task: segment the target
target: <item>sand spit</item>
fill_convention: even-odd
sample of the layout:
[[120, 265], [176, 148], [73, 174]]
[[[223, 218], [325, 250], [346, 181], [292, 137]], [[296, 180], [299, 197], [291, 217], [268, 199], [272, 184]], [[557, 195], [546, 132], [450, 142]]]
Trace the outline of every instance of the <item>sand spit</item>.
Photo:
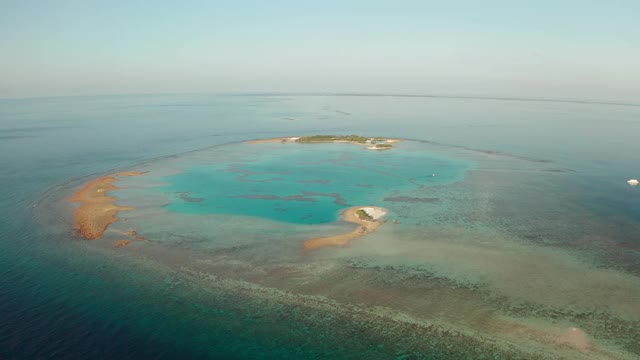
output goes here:
[[261, 139], [247, 141], [248, 144], [255, 144], [276, 143], [294, 143], [301, 137], [277, 137], [279, 138]]
[[111, 196], [107, 196], [108, 192], [118, 188], [112, 184], [117, 181], [119, 177], [134, 176], [139, 176], [144, 174], [141, 172], [122, 172], [112, 175], [100, 177], [85, 183], [83, 187], [74, 194], [68, 201], [80, 203], [74, 214], [74, 227], [78, 234], [86, 239], [98, 239], [102, 236], [107, 226], [117, 221], [116, 215], [120, 211], [133, 209], [129, 207], [118, 206], [114, 203], [116, 199]]
[[[347, 209], [342, 212], [342, 216], [345, 221], [360, 225], [351, 232], [332, 236], [320, 237], [309, 239], [304, 242], [304, 250], [311, 250], [328, 246], [344, 246], [354, 239], [368, 234], [374, 232], [379, 226], [383, 224], [382, 218], [386, 213], [385, 209], [378, 207], [352, 207]], [[364, 210], [371, 218], [371, 220], [361, 219], [357, 214], [357, 210]]]

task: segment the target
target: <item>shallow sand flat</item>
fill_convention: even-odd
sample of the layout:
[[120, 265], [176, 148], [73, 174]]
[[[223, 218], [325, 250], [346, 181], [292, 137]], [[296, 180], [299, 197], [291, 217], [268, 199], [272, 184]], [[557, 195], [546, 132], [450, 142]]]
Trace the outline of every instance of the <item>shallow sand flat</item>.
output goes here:
[[106, 196], [108, 192], [118, 188], [112, 184], [117, 181], [118, 177], [133, 176], [139, 176], [144, 173], [139, 172], [123, 172], [112, 175], [105, 176], [89, 181], [67, 201], [81, 203], [74, 213], [74, 227], [79, 235], [87, 239], [98, 239], [102, 236], [107, 226], [117, 221], [116, 215], [119, 211], [126, 210], [130, 210], [133, 208], [114, 205], [115, 198], [111, 196]]
[[[387, 213], [383, 208], [375, 207], [366, 207], [358, 206], [349, 208], [343, 211], [342, 216], [345, 221], [359, 225], [359, 226], [349, 233], [323, 237], [319, 237], [307, 240], [304, 243], [304, 250], [311, 250], [328, 246], [341, 246], [345, 245], [354, 239], [373, 232], [383, 223], [378, 220]], [[369, 221], [360, 219], [355, 212], [361, 209], [368, 213], [375, 220]]]

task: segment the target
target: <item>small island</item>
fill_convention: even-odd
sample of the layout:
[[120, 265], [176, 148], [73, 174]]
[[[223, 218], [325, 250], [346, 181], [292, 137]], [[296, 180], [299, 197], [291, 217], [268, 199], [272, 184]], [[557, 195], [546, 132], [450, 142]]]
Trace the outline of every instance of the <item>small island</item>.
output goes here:
[[354, 239], [368, 234], [374, 232], [379, 226], [383, 224], [383, 218], [387, 212], [384, 208], [371, 206], [365, 207], [352, 207], [347, 209], [342, 212], [342, 217], [344, 221], [360, 225], [351, 232], [337, 235], [320, 237], [309, 239], [304, 242], [304, 250], [314, 250], [322, 247], [335, 246], [344, 246]]
[[402, 140], [396, 139], [391, 139], [379, 137], [368, 137], [357, 135], [311, 135], [313, 136], [291, 137], [286, 137], [249, 141], [250, 144], [277, 143], [295, 143], [306, 144], [329, 143], [348, 143], [363, 146], [369, 150], [388, 150], [393, 148], [393, 144], [400, 142]]

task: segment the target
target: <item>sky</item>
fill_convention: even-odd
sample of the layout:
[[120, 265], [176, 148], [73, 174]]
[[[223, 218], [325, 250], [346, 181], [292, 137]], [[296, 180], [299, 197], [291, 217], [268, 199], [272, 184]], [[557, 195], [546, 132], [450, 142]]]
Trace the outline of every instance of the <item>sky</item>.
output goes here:
[[366, 1], [353, 0], [291, 1], [280, 0], [190, 1], [139, 0], [135, 1], [53, 0], [0, 0], [0, 98], [81, 95], [150, 93], [254, 93], [259, 92], [423, 94], [465, 96], [546, 98], [640, 103], [640, 0], [536, 0]]

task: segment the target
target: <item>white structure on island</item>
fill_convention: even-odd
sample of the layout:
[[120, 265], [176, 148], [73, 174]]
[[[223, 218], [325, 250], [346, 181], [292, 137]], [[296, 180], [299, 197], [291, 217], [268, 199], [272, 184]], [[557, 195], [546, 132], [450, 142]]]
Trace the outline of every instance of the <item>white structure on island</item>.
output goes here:
[[380, 208], [372, 207], [363, 207], [358, 209], [358, 210], [362, 210], [368, 214], [373, 220], [377, 220], [386, 215], [386, 211]]
[[631, 186], [637, 186], [640, 182], [636, 179], [631, 179], [626, 182]]

